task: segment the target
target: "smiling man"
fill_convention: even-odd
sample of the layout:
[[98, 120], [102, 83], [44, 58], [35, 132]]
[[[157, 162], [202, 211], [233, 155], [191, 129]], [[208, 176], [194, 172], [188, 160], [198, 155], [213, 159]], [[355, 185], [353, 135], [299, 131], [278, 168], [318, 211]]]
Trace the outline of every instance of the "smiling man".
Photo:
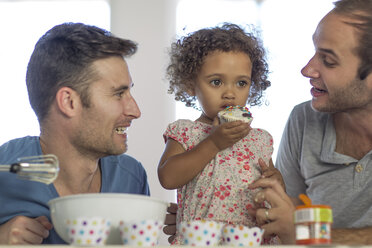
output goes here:
[[145, 170], [137, 160], [124, 154], [127, 150], [127, 138], [126, 131], [131, 125], [133, 120], [139, 118], [141, 114], [136, 102], [130, 93], [133, 84], [125, 58], [135, 53], [137, 46], [134, 42], [116, 37], [105, 30], [79, 23], [66, 23], [50, 29], [37, 43], [28, 65], [26, 80], [30, 103], [38, 118], [41, 132], [39, 137], [25, 137], [9, 141], [0, 147], [0, 164], [11, 164], [21, 157], [48, 154], [54, 154], [59, 158], [60, 172], [53, 184], [47, 185], [37, 182], [18, 180], [15, 175], [7, 173], [0, 174], [0, 244], [55, 244], [64, 243], [54, 230], [50, 221], [48, 201], [57, 197], [80, 193], [117, 192], [149, 195], [149, 188]]
[[[333, 211], [332, 242], [338, 244], [372, 244], [372, 165], [372, 24], [372, 0], [340, 0], [335, 3], [335, 8], [320, 21], [313, 35], [315, 54], [301, 71], [312, 86], [311, 92], [312, 100], [298, 105], [292, 111], [283, 134], [277, 157], [276, 165], [282, 174], [286, 185], [286, 193], [298, 204], [298, 194], [307, 194], [314, 204], [330, 205]], [[256, 210], [256, 217], [262, 220], [266, 235], [278, 234], [285, 243], [294, 243], [293, 210], [294, 206], [289, 198], [277, 184], [268, 180], [262, 180], [255, 183], [254, 187], [264, 187], [264, 197], [260, 198], [267, 201], [274, 207], [270, 210], [260, 209]]]

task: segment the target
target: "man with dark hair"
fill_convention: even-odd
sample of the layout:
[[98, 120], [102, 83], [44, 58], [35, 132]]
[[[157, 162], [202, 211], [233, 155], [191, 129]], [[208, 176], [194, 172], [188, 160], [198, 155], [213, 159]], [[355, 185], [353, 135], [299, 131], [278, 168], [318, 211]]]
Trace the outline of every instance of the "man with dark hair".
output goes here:
[[54, 27], [39, 39], [28, 64], [26, 80], [30, 103], [37, 116], [40, 126], [40, 137], [29, 136], [9, 141], [0, 147], [0, 164], [10, 164], [22, 157], [46, 154], [53, 154], [58, 157], [60, 169], [58, 177], [53, 184], [47, 185], [37, 182], [16, 179], [14, 174], [0, 173], [0, 244], [34, 244], [47, 243], [52, 244], [65, 243], [52, 228], [47, 202], [56, 197], [82, 193], [117, 192], [150, 195], [146, 172], [141, 164], [133, 158], [124, 154], [127, 150], [127, 137], [126, 130], [131, 124], [132, 120], [139, 118], [141, 114], [136, 102], [130, 93], [133, 84], [125, 58], [135, 53], [137, 46], [134, 42], [116, 37], [107, 31], [96, 27], [78, 23], [66, 23]]

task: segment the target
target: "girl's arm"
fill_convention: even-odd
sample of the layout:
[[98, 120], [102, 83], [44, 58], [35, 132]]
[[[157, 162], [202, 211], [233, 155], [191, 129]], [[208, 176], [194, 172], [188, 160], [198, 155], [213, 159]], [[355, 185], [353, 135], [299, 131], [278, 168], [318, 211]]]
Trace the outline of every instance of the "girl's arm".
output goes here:
[[162, 186], [167, 189], [175, 189], [181, 187], [187, 183], [195, 177], [214, 157], [218, 153], [218, 149], [211, 140], [207, 138], [201, 142], [191, 150], [185, 151], [183, 147], [176, 141], [172, 139], [168, 139], [167, 141], [165, 150], [161, 158], [160, 163], [158, 169], [158, 174], [159, 180]]
[[192, 149], [187, 151], [176, 141], [172, 139], [168, 139], [167, 141], [165, 150], [160, 160], [158, 168], [158, 174], [159, 180], [162, 186], [167, 189], [175, 189], [181, 187], [190, 181], [201, 172], [208, 163], [215, 157], [218, 152], [231, 146], [249, 133], [250, 129], [249, 125], [241, 122], [229, 122], [231, 123], [226, 123], [216, 126], [215, 128], [209, 136], [198, 144]]

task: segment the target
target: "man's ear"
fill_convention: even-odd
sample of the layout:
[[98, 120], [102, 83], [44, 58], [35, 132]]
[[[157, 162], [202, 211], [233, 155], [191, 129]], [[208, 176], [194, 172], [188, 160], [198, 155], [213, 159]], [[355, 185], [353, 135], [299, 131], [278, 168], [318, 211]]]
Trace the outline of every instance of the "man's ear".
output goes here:
[[62, 87], [57, 91], [56, 96], [56, 102], [58, 107], [61, 112], [68, 116], [74, 116], [76, 113], [77, 108], [79, 107], [80, 101], [80, 100], [79, 96], [76, 91], [68, 87]]

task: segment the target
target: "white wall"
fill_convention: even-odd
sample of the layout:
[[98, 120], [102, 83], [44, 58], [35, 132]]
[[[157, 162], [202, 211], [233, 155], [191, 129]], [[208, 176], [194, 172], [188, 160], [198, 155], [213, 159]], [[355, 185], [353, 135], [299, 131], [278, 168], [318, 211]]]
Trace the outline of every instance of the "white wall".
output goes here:
[[157, 165], [164, 148], [164, 141], [162, 135], [167, 125], [171, 122], [175, 120], [175, 102], [171, 96], [167, 94], [168, 84], [164, 77], [166, 65], [168, 60], [167, 49], [175, 35], [175, 19], [177, 0], [111, 0], [111, 32], [118, 36], [136, 41], [139, 45], [138, 52], [132, 57], [127, 60], [129, 65], [134, 84], [133, 93], [142, 112], [141, 118], [134, 121], [129, 131], [128, 153], [137, 159], [142, 162], [148, 174], [151, 193], [151, 195], [168, 201], [175, 201], [175, 192], [163, 189], [158, 181], [157, 172]]
[[[175, 191], [166, 190], [160, 185], [157, 175], [157, 165], [164, 148], [164, 141], [162, 135], [167, 125], [171, 122], [175, 120], [175, 102], [170, 95], [167, 94], [167, 82], [164, 78], [166, 65], [168, 60], [167, 49], [175, 35], [175, 17], [177, 0], [111, 0], [111, 32], [118, 36], [136, 41], [139, 45], [139, 49], [135, 55], [127, 60], [134, 84], [133, 93], [141, 110], [142, 114], [140, 119], [133, 121], [131, 128], [128, 132], [129, 136], [128, 145], [128, 154], [141, 161], [147, 172], [150, 186], [151, 195], [164, 200], [175, 202]], [[166, 235], [162, 234], [159, 240], [159, 245], [166, 245], [168, 244]]]

